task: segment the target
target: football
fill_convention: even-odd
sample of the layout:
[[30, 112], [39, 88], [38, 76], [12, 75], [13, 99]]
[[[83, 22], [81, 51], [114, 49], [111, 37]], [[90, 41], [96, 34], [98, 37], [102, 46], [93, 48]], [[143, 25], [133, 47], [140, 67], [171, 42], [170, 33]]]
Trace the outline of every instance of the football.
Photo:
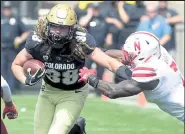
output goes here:
[[44, 63], [38, 60], [33, 59], [29, 59], [31, 60], [26, 61], [23, 66], [24, 73], [26, 74], [27, 73], [27, 69], [30, 68], [31, 68], [31, 73], [32, 75], [36, 73], [36, 72], [39, 68], [44, 69]]

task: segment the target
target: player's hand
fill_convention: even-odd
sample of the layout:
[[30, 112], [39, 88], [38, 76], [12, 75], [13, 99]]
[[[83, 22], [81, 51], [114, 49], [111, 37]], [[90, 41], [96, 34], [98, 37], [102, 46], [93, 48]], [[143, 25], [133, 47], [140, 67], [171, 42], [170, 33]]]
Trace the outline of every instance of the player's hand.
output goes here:
[[84, 67], [81, 69], [80, 70], [79, 76], [82, 77], [77, 81], [79, 82], [83, 82], [81, 81], [87, 82], [89, 76], [92, 75], [96, 75], [96, 70], [94, 69], [89, 69], [85, 67]]
[[43, 71], [40, 67], [33, 76], [31, 73], [31, 68], [28, 68], [26, 76], [25, 85], [28, 86], [32, 86], [38, 83], [42, 77], [43, 77], [45, 73], [45, 68]]
[[14, 119], [18, 117], [18, 113], [15, 106], [14, 105], [13, 103], [11, 106], [7, 106], [5, 105], [3, 112], [3, 118], [4, 120], [6, 115], [7, 116], [9, 120], [10, 119]]

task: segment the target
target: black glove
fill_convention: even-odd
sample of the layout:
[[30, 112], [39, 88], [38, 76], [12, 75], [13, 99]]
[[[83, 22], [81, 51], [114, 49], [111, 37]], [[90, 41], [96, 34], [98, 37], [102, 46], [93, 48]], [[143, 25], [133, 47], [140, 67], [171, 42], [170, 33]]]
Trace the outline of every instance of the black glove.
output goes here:
[[45, 68], [43, 71], [40, 67], [33, 76], [32, 74], [31, 76], [31, 69], [30, 67], [27, 71], [25, 83], [26, 86], [32, 86], [38, 83], [42, 77], [43, 77], [45, 73]]

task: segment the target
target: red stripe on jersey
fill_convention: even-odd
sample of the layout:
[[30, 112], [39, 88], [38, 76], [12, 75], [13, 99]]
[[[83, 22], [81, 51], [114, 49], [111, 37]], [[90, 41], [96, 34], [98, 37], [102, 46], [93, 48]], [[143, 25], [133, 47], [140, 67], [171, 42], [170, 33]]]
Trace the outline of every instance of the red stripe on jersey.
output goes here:
[[136, 67], [133, 71], [141, 70], [154, 71], [156, 71], [152, 68], [146, 67]]
[[147, 74], [141, 73], [136, 73], [131, 75], [133, 76], [131, 77], [151, 77], [156, 76], [156, 73]]

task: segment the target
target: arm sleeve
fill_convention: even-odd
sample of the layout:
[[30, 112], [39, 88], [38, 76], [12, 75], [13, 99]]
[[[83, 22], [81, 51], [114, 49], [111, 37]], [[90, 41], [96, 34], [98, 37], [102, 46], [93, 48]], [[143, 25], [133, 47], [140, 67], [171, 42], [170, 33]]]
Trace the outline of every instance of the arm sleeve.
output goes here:
[[12, 101], [10, 88], [7, 82], [6, 83], [6, 79], [5, 81], [4, 79], [1, 75], [1, 86], [2, 98], [4, 102], [8, 102]]
[[99, 81], [99, 82], [97, 86], [97, 89], [102, 93], [110, 98], [115, 99], [115, 98], [124, 97], [132, 96], [137, 94], [141, 92], [142, 91], [140, 87], [138, 86], [137, 82], [136, 82], [133, 80], [127, 80], [121, 81], [121, 82], [116, 84], [100, 80]]

